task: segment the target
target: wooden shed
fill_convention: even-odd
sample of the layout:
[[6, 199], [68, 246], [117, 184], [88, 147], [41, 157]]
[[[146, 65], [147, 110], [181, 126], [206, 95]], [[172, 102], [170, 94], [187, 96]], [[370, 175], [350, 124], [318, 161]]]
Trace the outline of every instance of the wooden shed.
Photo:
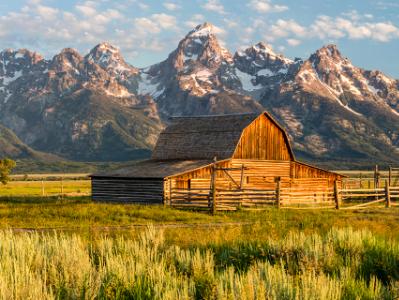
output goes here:
[[170, 125], [160, 134], [151, 159], [111, 172], [92, 175], [92, 196], [94, 201], [113, 201], [122, 202], [186, 204], [203, 202], [204, 206], [212, 200], [209, 195], [214, 195], [217, 190], [230, 194], [240, 191], [242, 200], [243, 191], [253, 191], [244, 196], [255, 201], [257, 197], [251, 197], [251, 193], [256, 194], [260, 191], [274, 191], [277, 183], [284, 188], [291, 189], [299, 188], [308, 191], [315, 195], [319, 193], [325, 199], [334, 186], [334, 182], [342, 180], [341, 175], [300, 162], [295, 159], [286, 131], [266, 112], [258, 114], [177, 117], [172, 119]]

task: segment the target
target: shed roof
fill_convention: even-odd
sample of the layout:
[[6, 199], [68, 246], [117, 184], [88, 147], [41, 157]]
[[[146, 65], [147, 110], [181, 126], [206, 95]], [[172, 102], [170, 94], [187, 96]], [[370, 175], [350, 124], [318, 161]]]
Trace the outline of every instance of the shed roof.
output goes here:
[[[244, 129], [254, 121], [260, 114], [248, 114], [220, 115], [180, 117], [171, 118], [171, 123], [160, 135], [152, 155], [152, 159], [212, 159], [216, 156], [218, 160], [232, 157], [239, 140]], [[289, 150], [293, 157], [292, 151], [286, 134], [282, 127], [266, 112], [262, 113], [279, 127], [283, 132], [288, 145]]]
[[94, 174], [90, 177], [108, 177], [131, 178], [155, 178], [162, 179], [166, 177], [198, 168], [209, 165], [214, 161], [210, 160], [169, 160], [165, 161], [161, 160], [151, 160], [153, 159], [143, 161], [121, 168], [117, 170], [104, 173], [100, 173]]

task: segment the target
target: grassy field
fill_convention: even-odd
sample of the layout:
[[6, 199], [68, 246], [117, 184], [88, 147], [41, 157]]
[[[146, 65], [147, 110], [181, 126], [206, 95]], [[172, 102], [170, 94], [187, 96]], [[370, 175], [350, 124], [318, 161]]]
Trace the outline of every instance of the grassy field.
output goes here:
[[[93, 203], [89, 196], [60, 197], [61, 187], [61, 181], [45, 181], [46, 197], [42, 197], [41, 180], [27, 181], [14, 181], [0, 188], [0, 299], [321, 299], [399, 299], [399, 208], [364, 209], [356, 211], [282, 210], [271, 208], [260, 211], [219, 212], [214, 216], [201, 212], [176, 210], [167, 207]], [[90, 186], [87, 180], [64, 180], [64, 194], [89, 193]]]
[[61, 178], [69, 180], [84, 179], [89, 180], [89, 173], [35, 173], [33, 174], [18, 174], [10, 175], [11, 180], [16, 181], [37, 180], [44, 180], [48, 181], [55, 180], [60, 180]]
[[138, 236], [113, 238], [102, 237], [95, 240], [87, 240], [77, 235], [25, 233], [16, 235], [10, 231], [0, 232], [0, 298], [7, 299], [238, 299], [397, 299], [399, 290], [399, 242], [378, 238], [367, 230], [355, 231], [351, 229], [332, 229], [324, 234], [313, 233], [307, 235], [300, 231], [294, 231], [281, 238], [269, 237], [262, 241], [251, 241], [227, 243], [210, 243], [206, 245], [191, 247], [181, 247], [166, 242], [163, 230], [149, 228]]
[[[238, 235], [237, 230], [233, 227], [231, 239], [249, 239], [253, 238], [260, 239], [264, 236], [283, 236], [291, 230], [301, 230], [307, 233], [316, 232], [325, 233], [333, 227], [343, 228], [350, 226], [356, 228], [367, 229], [376, 234], [391, 238], [399, 239], [399, 208], [381, 209], [367, 209], [356, 211], [330, 210], [326, 211], [310, 210], [279, 210], [271, 208], [260, 211], [253, 211], [221, 212], [213, 216], [203, 212], [183, 211], [161, 206], [142, 206], [131, 204], [118, 204], [92, 203], [90, 197], [70, 197], [62, 199], [58, 197], [2, 197], [0, 201], [0, 228], [62, 228], [74, 230], [83, 230], [91, 229], [100, 231], [105, 227], [115, 227], [118, 232], [118, 226], [127, 227], [136, 225], [159, 224], [187, 224], [191, 225], [213, 223], [240, 223], [242, 226], [229, 226], [238, 228], [243, 231]], [[185, 228], [189, 233], [184, 242], [200, 242], [198, 236], [193, 235], [190, 228]], [[227, 233], [224, 238], [230, 238]], [[214, 236], [210, 235], [209, 240]], [[247, 233], [248, 229], [252, 230]]]
[[90, 180], [85, 179], [86, 180], [43, 180], [45, 181], [38, 180], [10, 181], [5, 185], [0, 185], [0, 197], [9, 197], [30, 196], [34, 197], [41, 196], [48, 196], [61, 195], [61, 194], [73, 196], [84, 195], [90, 195]]

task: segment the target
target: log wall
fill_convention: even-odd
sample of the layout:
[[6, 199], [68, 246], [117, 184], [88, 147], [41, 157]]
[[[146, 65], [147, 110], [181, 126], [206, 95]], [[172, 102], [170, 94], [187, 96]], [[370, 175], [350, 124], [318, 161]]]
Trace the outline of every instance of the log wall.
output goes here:
[[124, 178], [92, 177], [92, 197], [93, 201], [102, 202], [114, 202], [131, 203], [154, 204], [159, 204], [163, 202], [163, 179], [146, 179]]
[[[311, 195], [312, 201], [326, 201], [325, 194], [333, 188], [334, 180], [341, 179], [338, 175], [300, 163], [287, 160], [266, 160], [232, 159], [216, 163], [216, 177], [215, 181], [216, 189], [226, 191], [251, 191], [255, 190], [272, 191], [276, 189], [276, 181], [280, 180], [282, 188], [288, 193], [282, 195], [283, 202], [292, 202], [292, 195], [297, 196], [304, 194]], [[211, 188], [212, 165], [163, 179], [92, 177], [92, 193], [94, 201], [146, 203], [147, 204], [169, 202], [173, 196], [179, 198], [179, 190], [191, 191], [201, 197], [203, 201], [207, 201]], [[243, 199], [251, 195], [246, 192], [246, 196], [241, 195]], [[193, 194], [190, 198], [195, 199]]]
[[331, 172], [302, 163], [294, 161], [292, 161], [291, 164], [291, 178], [297, 179], [298, 178], [321, 178], [328, 179], [329, 183], [331, 184], [336, 180], [342, 180], [342, 176]]
[[[269, 193], [276, 189], [276, 182], [280, 180], [280, 185], [282, 189], [281, 198], [281, 204], [286, 205], [302, 203], [305, 204], [313, 204], [318, 203], [331, 205], [334, 201], [333, 196], [334, 181], [343, 179], [339, 175], [317, 168], [293, 161], [285, 160], [262, 160], [240, 159], [231, 159], [231, 160], [220, 162], [216, 164], [216, 178], [215, 183], [220, 203], [229, 202], [230, 198], [239, 197], [241, 204], [256, 202], [261, 194], [262, 203], [268, 198], [261, 193]], [[210, 200], [211, 188], [211, 165], [197, 170], [169, 178], [167, 182], [171, 197], [176, 201], [180, 203], [198, 205], [206, 206]], [[222, 171], [223, 167], [227, 171]]]
[[[294, 179], [310, 179], [300, 181], [306, 189], [306, 182], [311, 182], [314, 186], [318, 181], [323, 186], [326, 184], [332, 188], [334, 180], [342, 180], [340, 176], [330, 172], [293, 161], [277, 160], [262, 160], [240, 159], [230, 159], [232, 160], [217, 163], [216, 168], [223, 168], [232, 169], [225, 172], [221, 171], [216, 171], [216, 184], [218, 188], [229, 189], [233, 189], [237, 188], [237, 183], [241, 183], [241, 172], [240, 167], [244, 168], [243, 172], [242, 189], [263, 189], [274, 188], [274, 183], [278, 178], [285, 184], [289, 183], [297, 185]], [[203, 189], [210, 188], [211, 165], [203, 168], [189, 172], [176, 176], [171, 176], [171, 187], [188, 189], [189, 187], [193, 189]]]

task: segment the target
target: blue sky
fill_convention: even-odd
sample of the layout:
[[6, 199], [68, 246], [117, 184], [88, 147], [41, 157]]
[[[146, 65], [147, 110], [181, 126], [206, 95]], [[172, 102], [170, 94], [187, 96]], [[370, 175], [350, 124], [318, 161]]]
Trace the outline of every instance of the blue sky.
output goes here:
[[136, 66], [143, 67], [164, 59], [177, 45], [178, 41], [197, 24], [207, 21], [213, 23], [217, 28], [218, 36], [222, 42], [232, 53], [244, 47], [263, 41], [271, 45], [274, 50], [291, 58], [298, 57], [306, 58], [323, 45], [329, 43], [337, 44], [342, 53], [356, 65], [368, 69], [379, 69], [389, 75], [399, 79], [399, 0], [248, 0], [174, 0], [162, 1], [126, 0], [114, 1], [106, 0], [88, 1], [70, 0], [66, 1], [50, 0], [14, 0], [0, 2], [0, 48], [28, 48], [50, 57], [66, 47], [77, 48], [83, 55], [101, 41], [107, 41], [120, 48], [127, 61]]

